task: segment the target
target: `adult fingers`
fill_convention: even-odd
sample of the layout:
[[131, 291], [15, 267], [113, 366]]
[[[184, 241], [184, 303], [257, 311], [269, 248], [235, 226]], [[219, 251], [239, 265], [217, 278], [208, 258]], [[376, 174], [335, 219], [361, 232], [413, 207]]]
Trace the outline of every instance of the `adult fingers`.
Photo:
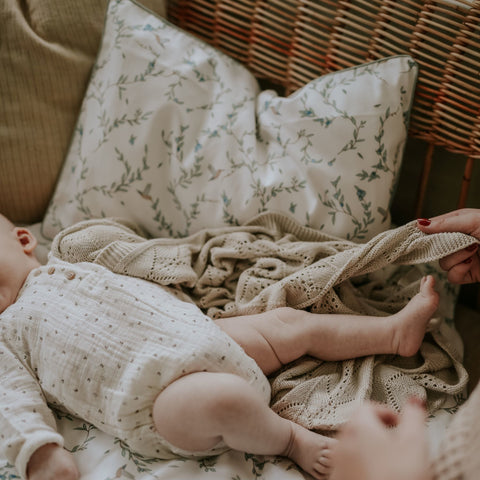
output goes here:
[[398, 431], [407, 436], [416, 436], [419, 434], [424, 434], [426, 431], [426, 411], [423, 401], [417, 397], [412, 397], [406, 403], [400, 416], [398, 427]]
[[460, 209], [428, 219], [417, 219], [417, 225], [419, 229], [426, 233], [452, 232], [456, 231], [468, 234], [480, 239], [480, 209]]
[[478, 245], [474, 244], [470, 246], [447, 256], [439, 260], [439, 264], [442, 269], [446, 271], [450, 270], [453, 267], [466, 261], [468, 264], [468, 259], [474, 256], [478, 249]]
[[461, 262], [454, 265], [447, 269], [447, 277], [450, 282], [456, 284], [461, 284], [472, 283], [480, 281], [480, 267], [479, 260], [478, 256], [474, 255]]
[[387, 426], [395, 426], [398, 422], [398, 415], [386, 406], [372, 402], [366, 402], [359, 407], [352, 415], [348, 422], [342, 427], [342, 431], [347, 434], [351, 434], [357, 431], [363, 433], [367, 430], [383, 430]]
[[383, 425], [388, 426], [396, 426], [398, 423], [398, 414], [390, 408], [385, 405], [381, 404], [371, 403], [370, 410], [371, 414], [375, 416]]

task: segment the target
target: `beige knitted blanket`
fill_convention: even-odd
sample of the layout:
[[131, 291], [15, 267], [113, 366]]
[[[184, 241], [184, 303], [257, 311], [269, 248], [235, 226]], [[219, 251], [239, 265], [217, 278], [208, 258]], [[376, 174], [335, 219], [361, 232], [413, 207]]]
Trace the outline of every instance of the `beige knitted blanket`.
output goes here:
[[[258, 216], [245, 226], [205, 230], [186, 238], [176, 239], [145, 239], [132, 224], [107, 219], [82, 222], [60, 233], [53, 242], [51, 254], [70, 262], [89, 261], [104, 265], [115, 272], [142, 278], [180, 289], [211, 317], [232, 316], [259, 312], [281, 306], [287, 306], [325, 313], [355, 313], [385, 316], [398, 310], [417, 292], [420, 278], [427, 273], [434, 273], [442, 300], [448, 297], [445, 277], [430, 263], [448, 254], [478, 242], [472, 237], [458, 233], [426, 235], [417, 229], [414, 222], [380, 234], [366, 244], [356, 244], [301, 226], [287, 216], [269, 213]], [[410, 394], [426, 398], [431, 411], [441, 406], [446, 394], [455, 394], [462, 391], [467, 381], [467, 374], [462, 365], [462, 345], [456, 332], [446, 320], [452, 311], [452, 306], [441, 300], [436, 324], [425, 338], [419, 353], [415, 357], [373, 356], [338, 362], [327, 362], [307, 357], [290, 364], [271, 377], [272, 393], [272, 408], [281, 415], [309, 428], [324, 431], [333, 430], [347, 420], [353, 408], [367, 397], [387, 404], [398, 411]]]

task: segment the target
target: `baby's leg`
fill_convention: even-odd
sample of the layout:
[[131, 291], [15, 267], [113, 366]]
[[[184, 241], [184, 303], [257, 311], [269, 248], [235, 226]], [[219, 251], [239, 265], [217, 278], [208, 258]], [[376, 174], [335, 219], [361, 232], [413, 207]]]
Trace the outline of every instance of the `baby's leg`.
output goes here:
[[331, 466], [330, 462], [331, 448], [336, 440], [315, 433], [277, 415], [247, 381], [237, 375], [224, 373], [197, 372], [183, 377], [169, 385], [156, 399], [153, 410], [154, 423], [160, 435], [173, 445], [184, 450], [194, 452], [209, 450], [214, 447], [222, 440], [232, 449], [255, 454], [282, 455], [289, 457], [316, 479], [327, 478]]
[[428, 276], [422, 280], [419, 293], [399, 312], [388, 317], [378, 317], [338, 314], [315, 314], [289, 308], [282, 308], [255, 315], [240, 317], [234, 317], [216, 320], [217, 324], [238, 343], [243, 347], [247, 354], [253, 358], [266, 374], [270, 374], [285, 364], [307, 354], [323, 360], [334, 361], [376, 354], [397, 354], [409, 357], [417, 352], [423, 339], [428, 322], [438, 306], [438, 295], [434, 289], [434, 277]]

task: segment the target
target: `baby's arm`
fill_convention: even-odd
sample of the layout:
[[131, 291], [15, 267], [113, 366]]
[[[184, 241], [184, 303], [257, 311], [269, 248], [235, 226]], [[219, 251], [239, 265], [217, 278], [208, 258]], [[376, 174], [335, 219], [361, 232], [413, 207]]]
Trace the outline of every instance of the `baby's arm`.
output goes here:
[[[0, 457], [5, 458], [12, 464], [14, 464], [21, 478], [41, 479], [46, 478], [54, 479], [67, 478], [58, 476], [35, 476], [27, 477], [27, 465], [35, 456], [45, 462], [42, 458], [47, 450], [41, 450], [48, 445], [56, 444], [54, 450], [62, 449], [63, 443], [63, 438], [56, 430], [56, 423], [53, 415], [47, 404], [37, 379], [29, 367], [27, 361], [21, 361], [22, 355], [15, 349], [11, 350], [9, 343], [0, 343]], [[62, 453], [51, 458], [60, 460], [66, 456]], [[29, 464], [32, 468], [36, 471], [35, 464]]]

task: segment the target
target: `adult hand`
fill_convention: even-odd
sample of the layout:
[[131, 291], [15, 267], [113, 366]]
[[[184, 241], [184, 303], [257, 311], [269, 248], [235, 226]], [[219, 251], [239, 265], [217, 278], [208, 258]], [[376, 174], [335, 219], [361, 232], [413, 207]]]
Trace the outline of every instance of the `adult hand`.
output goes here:
[[71, 453], [56, 444], [46, 444], [36, 450], [30, 459], [27, 468], [27, 476], [28, 480], [78, 480], [80, 476], [73, 457]]
[[333, 469], [330, 480], [431, 480], [429, 469], [429, 451], [426, 432], [426, 412], [418, 399], [413, 399], [405, 405], [402, 415], [397, 415], [385, 406], [371, 403], [364, 404], [341, 429], [338, 438], [332, 457]]
[[[480, 209], [461, 209], [429, 219], [417, 219], [417, 225], [420, 230], [426, 233], [455, 232], [460, 232], [468, 234], [480, 240]], [[442, 269], [448, 272], [447, 277], [450, 282], [457, 284], [462, 284], [480, 282], [480, 263], [479, 248], [477, 244], [447, 256], [440, 260], [440, 265]]]

